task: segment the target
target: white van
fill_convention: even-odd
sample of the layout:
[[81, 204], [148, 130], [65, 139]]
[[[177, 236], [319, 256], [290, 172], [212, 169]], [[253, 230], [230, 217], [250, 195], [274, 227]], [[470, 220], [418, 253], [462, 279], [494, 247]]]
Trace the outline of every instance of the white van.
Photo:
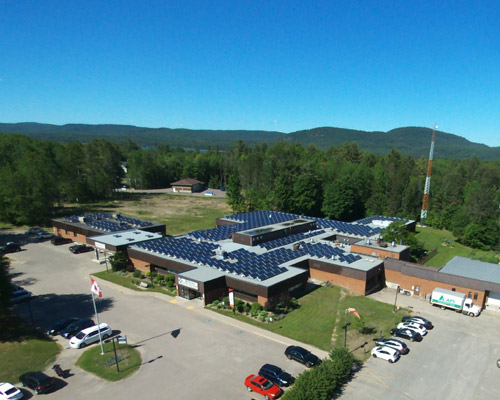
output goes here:
[[72, 348], [82, 348], [88, 345], [99, 341], [99, 331], [100, 328], [100, 333], [103, 340], [111, 336], [112, 331], [110, 327], [105, 323], [101, 323], [98, 330], [98, 325], [87, 328], [81, 331], [76, 335], [72, 337], [69, 343]]

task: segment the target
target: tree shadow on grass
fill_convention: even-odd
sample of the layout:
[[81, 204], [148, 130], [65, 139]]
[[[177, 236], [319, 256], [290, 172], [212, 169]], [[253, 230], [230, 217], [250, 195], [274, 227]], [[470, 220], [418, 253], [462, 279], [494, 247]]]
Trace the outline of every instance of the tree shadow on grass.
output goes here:
[[[33, 296], [29, 301], [16, 304], [11, 308], [11, 313], [5, 316], [0, 316], [0, 341], [7, 342], [20, 342], [29, 339], [35, 338], [43, 340], [53, 340], [45, 334], [47, 328], [62, 319], [72, 317], [87, 319], [93, 319], [95, 314], [91, 294], [81, 294], [58, 295], [54, 294], [45, 294], [43, 295]], [[96, 299], [96, 306], [99, 313], [109, 309], [113, 306], [113, 299], [109, 298]]]

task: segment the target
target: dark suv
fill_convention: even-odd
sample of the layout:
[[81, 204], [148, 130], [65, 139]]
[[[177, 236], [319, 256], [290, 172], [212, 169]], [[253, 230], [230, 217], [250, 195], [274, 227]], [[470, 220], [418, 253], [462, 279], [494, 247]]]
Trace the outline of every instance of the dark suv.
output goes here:
[[82, 330], [95, 325], [93, 321], [90, 319], [80, 319], [70, 324], [65, 328], [60, 331], [61, 336], [62, 336], [68, 339], [72, 338], [75, 335]]
[[291, 375], [280, 368], [276, 366], [269, 364], [265, 364], [260, 368], [258, 375], [262, 376], [266, 378], [270, 381], [281, 387], [289, 386], [295, 380]]
[[23, 387], [27, 387], [35, 391], [36, 394], [46, 393], [50, 391], [53, 387], [55, 383], [55, 379], [44, 374], [43, 372], [38, 371], [36, 372], [30, 372], [25, 374], [20, 377], [20, 381]]
[[6, 245], [1, 248], [0, 249], [0, 254], [5, 254], [9, 253], [18, 252], [22, 250], [22, 249], [20, 245], [13, 242], [8, 242]]

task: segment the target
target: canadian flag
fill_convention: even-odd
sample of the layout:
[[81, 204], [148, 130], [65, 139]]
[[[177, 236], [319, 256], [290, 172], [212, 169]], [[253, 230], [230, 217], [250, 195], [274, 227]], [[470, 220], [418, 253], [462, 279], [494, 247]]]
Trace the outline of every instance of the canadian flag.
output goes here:
[[347, 311], [354, 314], [358, 319], [360, 319], [360, 315], [359, 314], [355, 308], [348, 308]]
[[98, 296], [98, 297], [102, 297], [102, 291], [100, 287], [96, 281], [93, 281], [95, 280], [91, 278], [91, 292]]
[[234, 307], [234, 293], [233, 289], [229, 288], [229, 292], [228, 295], [229, 299], [230, 307]]

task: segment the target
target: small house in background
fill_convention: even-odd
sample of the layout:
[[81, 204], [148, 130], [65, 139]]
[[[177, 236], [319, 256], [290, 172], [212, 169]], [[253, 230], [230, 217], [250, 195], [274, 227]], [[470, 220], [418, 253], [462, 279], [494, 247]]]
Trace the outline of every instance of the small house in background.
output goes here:
[[193, 193], [202, 191], [204, 182], [202, 182], [192, 178], [185, 178], [173, 183], [171, 183], [172, 189], [174, 193]]

